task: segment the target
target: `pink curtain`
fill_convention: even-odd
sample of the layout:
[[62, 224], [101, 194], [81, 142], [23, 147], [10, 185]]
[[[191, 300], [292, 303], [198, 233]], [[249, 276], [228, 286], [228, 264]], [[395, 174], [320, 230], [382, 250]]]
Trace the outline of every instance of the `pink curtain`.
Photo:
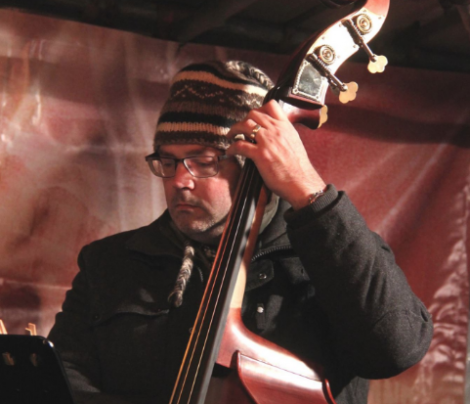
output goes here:
[[[172, 75], [187, 63], [211, 59], [239, 59], [249, 61], [263, 69], [275, 79], [286, 61], [285, 57], [206, 46], [190, 45], [179, 49], [178, 45], [122, 32], [2, 10], [0, 20], [0, 314], [9, 332], [23, 334], [28, 322], [36, 323], [40, 335], [47, 335], [76, 270], [76, 257], [81, 246], [97, 238], [147, 224], [164, 210], [164, 201], [158, 180], [151, 177], [142, 157], [150, 152], [154, 127]], [[470, 176], [470, 82], [469, 75], [388, 67], [383, 75], [368, 75], [364, 66], [345, 62], [338, 75], [345, 81], [355, 80], [360, 84], [358, 100], [341, 106], [332, 94], [328, 96], [329, 122], [318, 131], [300, 130], [313, 162], [326, 180], [347, 191], [372, 228], [381, 234], [391, 245], [414, 290], [432, 312], [435, 324], [435, 335], [430, 351], [419, 365], [393, 379], [373, 382], [370, 397], [371, 404], [407, 404], [464, 403], [468, 306], [468, 275]]]

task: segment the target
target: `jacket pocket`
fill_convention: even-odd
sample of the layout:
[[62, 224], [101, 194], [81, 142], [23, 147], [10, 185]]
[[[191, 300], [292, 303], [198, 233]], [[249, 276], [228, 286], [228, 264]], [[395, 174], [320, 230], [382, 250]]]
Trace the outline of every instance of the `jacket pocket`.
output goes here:
[[168, 356], [166, 349], [169, 341], [168, 318], [169, 309], [164, 307], [149, 306], [138, 302], [131, 303], [125, 302], [123, 304], [101, 313], [96, 313], [92, 324], [94, 339], [100, 363], [102, 378], [102, 384], [104, 391], [119, 393], [129, 391], [154, 392], [163, 387], [161, 384], [165, 377], [164, 371]]
[[147, 307], [143, 305], [129, 303], [129, 304], [109, 310], [93, 310], [91, 322], [93, 327], [95, 328], [109, 321], [115, 320], [119, 321], [119, 317], [132, 316], [141, 316], [150, 318], [153, 317], [165, 315], [169, 313], [169, 308]]

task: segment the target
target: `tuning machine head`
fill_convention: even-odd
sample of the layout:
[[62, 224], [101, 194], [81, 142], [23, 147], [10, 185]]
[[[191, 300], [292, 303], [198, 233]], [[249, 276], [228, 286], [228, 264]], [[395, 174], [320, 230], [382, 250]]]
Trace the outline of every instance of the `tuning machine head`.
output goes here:
[[355, 44], [365, 51], [369, 59], [368, 69], [370, 73], [381, 73], [385, 70], [385, 66], [389, 63], [386, 57], [382, 55], [375, 55], [362, 37], [372, 31], [373, 27], [373, 23], [370, 17], [366, 13], [361, 13], [353, 18], [352, 20], [346, 18], [343, 22]]
[[358, 91], [358, 84], [354, 82], [344, 83], [340, 80], [329, 70], [325, 61], [325, 54], [333, 64], [335, 52], [332, 47], [325, 45], [315, 50], [315, 51], [307, 56], [306, 60], [310, 63], [327, 79], [330, 86], [335, 93], [339, 93], [339, 99], [341, 103], [346, 103], [355, 99]]

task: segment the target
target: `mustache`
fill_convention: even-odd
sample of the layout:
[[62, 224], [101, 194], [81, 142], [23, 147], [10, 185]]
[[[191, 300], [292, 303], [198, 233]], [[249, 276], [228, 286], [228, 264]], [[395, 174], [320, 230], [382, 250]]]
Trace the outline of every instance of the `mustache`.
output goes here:
[[172, 198], [172, 205], [174, 206], [178, 204], [186, 204], [194, 206], [203, 208], [204, 207], [202, 202], [198, 199], [190, 195], [178, 194]]

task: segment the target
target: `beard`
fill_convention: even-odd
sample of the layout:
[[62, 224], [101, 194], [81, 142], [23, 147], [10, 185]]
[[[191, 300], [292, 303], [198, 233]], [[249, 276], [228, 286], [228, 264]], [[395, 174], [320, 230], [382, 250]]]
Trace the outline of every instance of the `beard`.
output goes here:
[[[180, 195], [174, 197], [169, 207], [169, 213], [178, 229], [189, 238], [202, 243], [214, 245], [218, 244], [221, 235], [224, 229], [227, 216], [228, 213], [218, 214], [212, 210], [210, 206], [205, 206], [205, 204], [197, 199], [192, 197], [183, 197]], [[185, 209], [178, 206], [180, 204], [185, 204], [190, 205], [190, 208]]]

